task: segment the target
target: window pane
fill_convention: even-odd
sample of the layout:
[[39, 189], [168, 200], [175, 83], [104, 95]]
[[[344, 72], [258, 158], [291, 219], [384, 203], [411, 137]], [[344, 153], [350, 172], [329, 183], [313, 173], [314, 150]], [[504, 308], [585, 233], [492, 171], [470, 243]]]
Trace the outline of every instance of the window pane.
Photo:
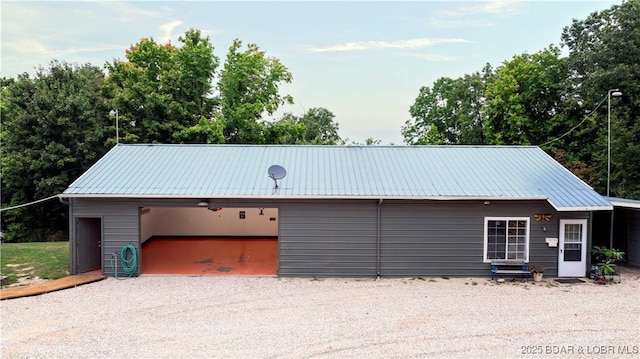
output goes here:
[[564, 261], [568, 262], [575, 261], [579, 262], [582, 258], [581, 253], [581, 248], [579, 244], [577, 249], [566, 249], [566, 247], [565, 246], [564, 255]]
[[486, 240], [487, 252], [487, 259], [503, 259], [518, 260], [525, 259], [527, 250], [526, 245], [527, 221], [521, 220], [491, 220], [487, 222], [487, 236]]
[[582, 238], [582, 225], [580, 224], [565, 224], [565, 243], [580, 243]]

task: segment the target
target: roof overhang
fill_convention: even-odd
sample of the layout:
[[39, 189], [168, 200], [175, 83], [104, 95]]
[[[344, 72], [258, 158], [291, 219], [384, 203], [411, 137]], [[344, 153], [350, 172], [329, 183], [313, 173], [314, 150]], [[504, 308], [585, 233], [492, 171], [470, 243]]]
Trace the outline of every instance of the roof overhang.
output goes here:
[[622, 198], [610, 197], [604, 197], [615, 207], [629, 208], [636, 209], [640, 209], [640, 201], [638, 200], [626, 199]]
[[612, 210], [614, 206], [584, 206], [580, 207], [560, 206], [556, 205], [545, 196], [528, 196], [524, 197], [518, 196], [509, 197], [505, 196], [392, 196], [388, 195], [380, 196], [366, 195], [368, 196], [338, 195], [333, 196], [323, 195], [255, 195], [215, 196], [210, 194], [188, 195], [162, 194], [70, 194], [60, 194], [60, 198], [108, 199], [201, 199], [205, 198], [210, 199], [218, 199], [222, 200], [229, 199], [268, 200], [378, 200], [419, 200], [442, 201], [498, 201], [535, 200], [546, 201], [558, 211], [591, 211]]
[[414, 200], [450, 200], [454, 201], [459, 200], [548, 200], [543, 196], [519, 197], [493, 196], [402, 196], [384, 195], [380, 196], [372, 195], [359, 196], [347, 195], [264, 195], [253, 195], [249, 196], [243, 195], [238, 195], [228, 196], [230, 195], [218, 196], [209, 194], [191, 195], [138, 194], [62, 194], [58, 197], [65, 198], [106, 198], [110, 199], [123, 198], [154, 199], [200, 199], [204, 198], [227, 199], [293, 199], [297, 200], [304, 199], [359, 199]]

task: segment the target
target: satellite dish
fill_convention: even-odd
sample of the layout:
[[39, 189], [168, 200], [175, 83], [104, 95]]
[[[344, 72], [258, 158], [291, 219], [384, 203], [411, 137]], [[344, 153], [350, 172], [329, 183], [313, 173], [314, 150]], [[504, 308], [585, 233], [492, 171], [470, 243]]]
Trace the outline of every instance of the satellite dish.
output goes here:
[[278, 188], [278, 185], [277, 180], [283, 179], [286, 175], [286, 171], [282, 166], [278, 165], [273, 165], [268, 168], [268, 174], [270, 178], [274, 180], [275, 184], [275, 187]]

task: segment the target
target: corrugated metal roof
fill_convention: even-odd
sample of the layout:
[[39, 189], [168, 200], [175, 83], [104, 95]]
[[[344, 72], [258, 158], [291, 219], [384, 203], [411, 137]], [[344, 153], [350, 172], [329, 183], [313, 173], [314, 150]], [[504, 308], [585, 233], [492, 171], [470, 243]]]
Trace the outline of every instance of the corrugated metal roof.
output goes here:
[[623, 198], [613, 197], [605, 197], [612, 205], [616, 207], [629, 208], [640, 209], [640, 200], [636, 200]]
[[[612, 205], [587, 185], [537, 147], [520, 146], [317, 146], [258, 145], [117, 145], [64, 192], [63, 197], [181, 197], [204, 198], [354, 198], [445, 199], [547, 199], [557, 210], [610, 210]], [[267, 176], [267, 169], [274, 164], [282, 165], [288, 173], [275, 190], [273, 181]]]

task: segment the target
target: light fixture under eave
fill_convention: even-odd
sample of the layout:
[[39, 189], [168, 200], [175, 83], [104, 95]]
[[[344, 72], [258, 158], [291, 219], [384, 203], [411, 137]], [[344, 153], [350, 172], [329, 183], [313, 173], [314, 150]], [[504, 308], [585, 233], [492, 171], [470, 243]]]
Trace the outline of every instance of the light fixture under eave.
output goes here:
[[207, 200], [206, 199], [202, 199], [198, 204], [199, 207], [208, 207], [209, 204]]
[[260, 212], [259, 211], [259, 215], [263, 216], [264, 214], [264, 208], [259, 208]]

